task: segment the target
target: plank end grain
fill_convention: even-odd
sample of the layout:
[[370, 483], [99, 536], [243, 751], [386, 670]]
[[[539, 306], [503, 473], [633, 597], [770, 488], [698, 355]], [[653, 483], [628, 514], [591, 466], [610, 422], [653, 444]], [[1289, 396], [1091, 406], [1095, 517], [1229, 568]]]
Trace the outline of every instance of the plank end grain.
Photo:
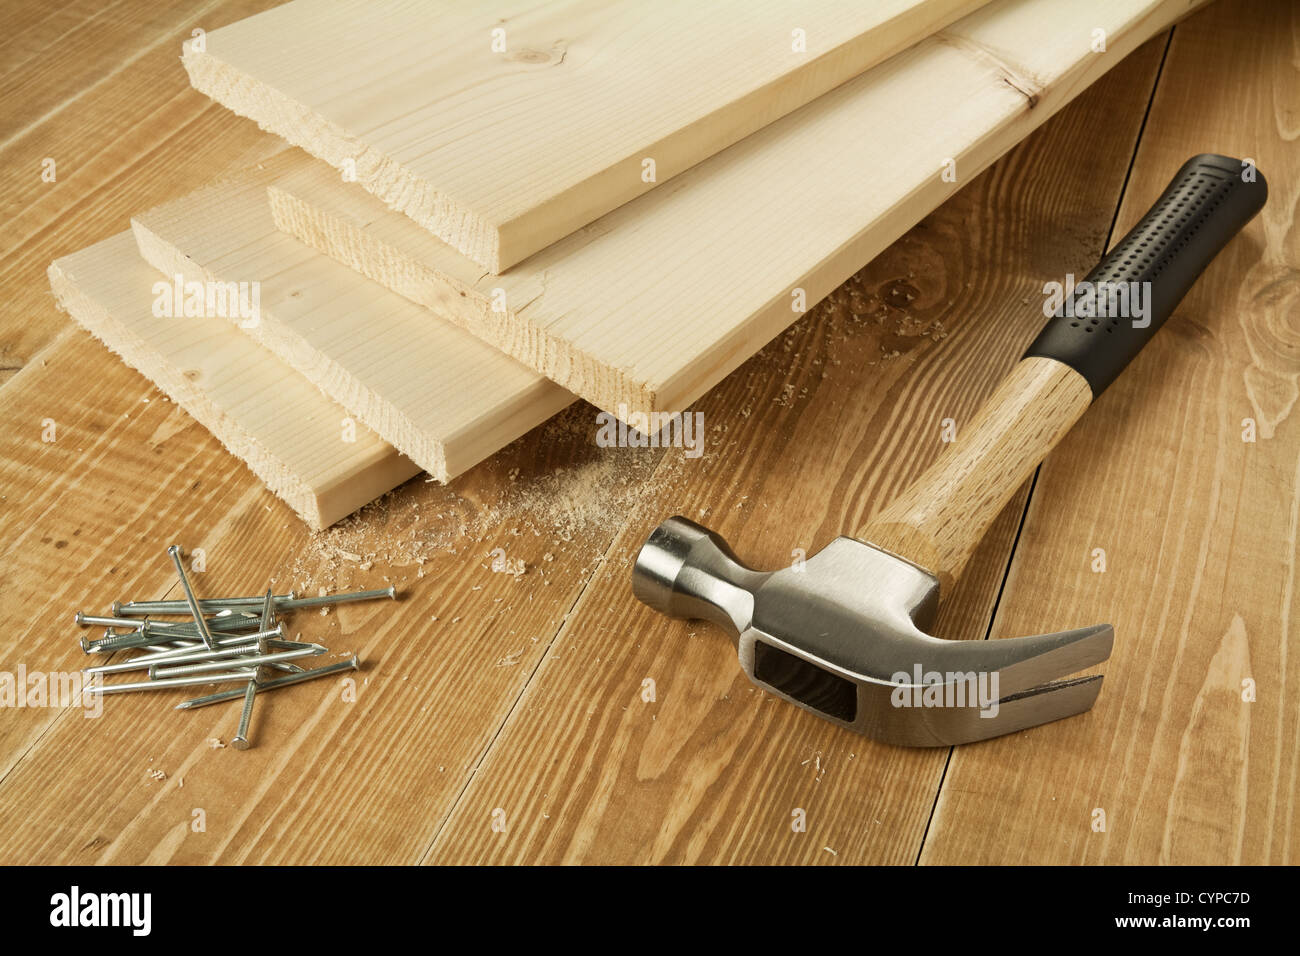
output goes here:
[[155, 316], [155, 282], [167, 282], [139, 258], [131, 233], [123, 233], [53, 263], [49, 268], [50, 285], [61, 308], [132, 367], [147, 376], [248, 466], [272, 492], [283, 499], [313, 530], [328, 526], [419, 472], [418, 468], [365, 429], [358, 431], [356, 442], [342, 442], [339, 424], [345, 413], [288, 368], [231, 327], [216, 319]]
[[166, 275], [207, 283], [252, 283], [260, 290], [259, 316], [239, 327], [441, 482], [453, 479], [572, 402], [573, 395], [466, 332], [278, 231], [271, 217], [266, 184], [304, 162], [315, 163], [296, 149], [229, 180], [215, 183], [132, 219], [141, 256]]

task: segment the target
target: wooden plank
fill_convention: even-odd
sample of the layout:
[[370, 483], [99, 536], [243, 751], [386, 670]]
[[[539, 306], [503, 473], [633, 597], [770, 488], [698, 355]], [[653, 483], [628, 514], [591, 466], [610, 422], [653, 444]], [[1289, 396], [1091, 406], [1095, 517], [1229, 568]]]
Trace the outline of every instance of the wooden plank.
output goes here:
[[[340, 169], [354, 170], [356, 180], [491, 273], [502, 271], [979, 7], [988, 0], [877, 0], [869, 4], [803, 0], [795, 11], [783, 0], [729, 0], [702, 5], [680, 1], [648, 7], [639, 0], [571, 0], [543, 5], [517, 0], [486, 6], [422, 0], [298, 0], [207, 35], [202, 49], [188, 43], [183, 60], [194, 87]], [[642, 176], [646, 157], [654, 161], [653, 177]]]
[[50, 284], [61, 307], [130, 365], [143, 373], [210, 431], [314, 529], [331, 524], [421, 471], [366, 428], [345, 429], [347, 413], [284, 363], [220, 319], [154, 316], [154, 284], [162, 278], [140, 258], [132, 234], [125, 232], [56, 262], [49, 268]]
[[[1295, 117], [1300, 114], [1300, 12], [1292, 5], [1246, 0], [1221, 0], [1176, 30], [1116, 225], [1116, 239], [1141, 216], [1187, 156], [1211, 150], [1253, 158], [1270, 185], [1268, 205], [1201, 277], [1168, 325], [1100, 399], [1042, 468], [994, 630], [1002, 636], [1109, 619], [1117, 634], [1101, 697], [1089, 715], [1026, 735], [955, 752], [921, 861], [928, 863], [1191, 864], [1294, 864], [1300, 857], [1297, 798], [1300, 661], [1294, 651], [1300, 523], [1300, 423], [1297, 419], [1300, 355], [1295, 322], [1300, 298], [1300, 254], [1293, 239], [1300, 200], [1300, 158], [1295, 147]], [[1105, 550], [1105, 573], [1094, 573], [1094, 549]], [[1246, 418], [1255, 421], [1256, 441], [1243, 441]]]
[[[628, 585], [632, 560], [648, 532], [667, 515], [679, 513], [716, 528], [756, 568], [785, 566], [799, 547], [810, 554], [893, 498], [943, 449], [942, 421], [952, 417], [962, 429], [1042, 325], [1040, 289], [1044, 280], [1100, 254], [1163, 51], [1164, 37], [1144, 47], [994, 167], [971, 183], [700, 402], [710, 440], [698, 461], [668, 449], [643, 506], [632, 514], [426, 858], [431, 863], [914, 863], [948, 752], [885, 747], [758, 692], [741, 674], [731, 641], [715, 626], [667, 620], [636, 602]], [[1024, 488], [985, 538], [955, 589], [944, 597], [936, 632], [955, 639], [984, 638], [1028, 490]], [[806, 811], [807, 832], [792, 831], [796, 808]], [[493, 832], [493, 811], [504, 813], [505, 832]], [[654, 680], [655, 702], [643, 699], [646, 679]]]
[[[1115, 0], [1083, 5], [1044, 0], [1001, 0], [756, 134], [497, 278], [487, 275], [409, 220], [323, 166], [274, 186], [272, 200], [280, 225], [292, 234], [458, 323], [602, 409], [644, 428], [643, 414], [682, 411], [798, 317], [799, 293], [812, 305], [1151, 35], [1193, 5], [1177, 0]], [[1094, 30], [1105, 30], [1106, 53], [1093, 52]], [[955, 162], [955, 183], [942, 176], [948, 160]]]
[[240, 177], [206, 187], [131, 220], [142, 256], [167, 276], [183, 275], [187, 281], [259, 283], [261, 319], [245, 330], [440, 481], [450, 480], [568, 405], [574, 396], [485, 343], [283, 234], [273, 224], [266, 196], [266, 183], [309, 159], [297, 150], [290, 150]]
[[[122, 231], [133, 211], [152, 207], [228, 169], [244, 168], [268, 153], [273, 138], [193, 91], [176, 61], [182, 40], [189, 37], [196, 8], [184, 0], [120, 3], [109, 9], [97, 0], [73, 0], [69, 3], [8, 5], [0, 52], [4, 91], [0, 122], [0, 216], [5, 224], [4, 242], [0, 244], [0, 281], [7, 293], [0, 300], [0, 386], [72, 325], [57, 309], [50, 308], [45, 272], [51, 261]], [[216, 0], [203, 6], [202, 22], [211, 28], [252, 13], [276, 0]], [[47, 179], [45, 160], [53, 160], [53, 183]]]

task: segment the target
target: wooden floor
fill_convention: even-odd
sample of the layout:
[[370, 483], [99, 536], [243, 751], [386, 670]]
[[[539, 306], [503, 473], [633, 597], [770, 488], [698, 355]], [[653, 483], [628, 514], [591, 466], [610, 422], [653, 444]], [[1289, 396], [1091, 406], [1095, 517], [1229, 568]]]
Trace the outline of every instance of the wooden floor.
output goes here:
[[[0, 45], [0, 194], [3, 198], [0, 323], [0, 672], [72, 671], [85, 665], [71, 613], [120, 599], [176, 594], [166, 545], [205, 549], [204, 593], [399, 585], [402, 602], [350, 606], [293, 620], [303, 636], [364, 659], [353, 701], [342, 684], [307, 684], [258, 698], [252, 751], [210, 745], [233, 736], [237, 704], [177, 713], [168, 694], [111, 697], [96, 720], [77, 709], [0, 709], [0, 863], [1294, 863], [1300, 861], [1300, 656], [1287, 645], [1300, 629], [1300, 67], [1300, 9], [1286, 0], [1221, 0], [1147, 44], [705, 397], [706, 453], [595, 447], [594, 408], [580, 403], [445, 488], [417, 478], [338, 528], [314, 536], [200, 427], [55, 309], [44, 272], [51, 260], [126, 228], [129, 216], [274, 149], [272, 138], [190, 90], [178, 60], [182, 39], [268, 5], [212, 0], [195, 20], [181, 1], [60, 4], [15, 0]], [[1040, 327], [1043, 282], [1088, 271], [1105, 247], [1138, 219], [1186, 157], [1207, 150], [1252, 157], [1270, 181], [1270, 204], [1201, 279], [1169, 325], [1093, 408], [1000, 517], [942, 609], [937, 631], [948, 638], [995, 638], [1110, 621], [1118, 634], [1098, 706], [1082, 717], [959, 750], [896, 750], [853, 736], [753, 689], [720, 630], [660, 619], [630, 596], [630, 562], [650, 528], [674, 512], [711, 524], [757, 566], [775, 567], [859, 524], [939, 453], [942, 419], [967, 420]], [[41, 181], [44, 158], [55, 160], [57, 182]], [[493, 572], [501, 557], [524, 574]]]

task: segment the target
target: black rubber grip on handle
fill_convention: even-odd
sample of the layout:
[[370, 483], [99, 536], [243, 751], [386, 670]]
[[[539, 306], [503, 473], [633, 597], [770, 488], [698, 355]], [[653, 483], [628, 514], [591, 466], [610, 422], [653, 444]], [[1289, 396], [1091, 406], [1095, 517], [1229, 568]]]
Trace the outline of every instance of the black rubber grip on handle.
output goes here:
[[1201, 154], [1186, 162], [1148, 213], [1063, 300], [1024, 356], [1053, 358], [1072, 367], [1087, 379], [1095, 399], [1118, 375], [1173, 312], [1202, 271], [1246, 223], [1264, 206], [1268, 186], [1259, 171], [1239, 160], [1215, 154]]

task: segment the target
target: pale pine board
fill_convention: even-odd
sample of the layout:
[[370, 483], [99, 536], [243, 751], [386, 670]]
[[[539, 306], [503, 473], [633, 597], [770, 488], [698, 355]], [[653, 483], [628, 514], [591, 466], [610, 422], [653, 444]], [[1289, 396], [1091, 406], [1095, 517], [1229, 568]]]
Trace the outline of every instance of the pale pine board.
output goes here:
[[[1197, 4], [1183, 0], [1113, 0], [1087, 5], [1045, 0], [1001, 0], [818, 100], [498, 277], [490, 276], [423, 229], [320, 163], [272, 185], [272, 207], [280, 227], [400, 293], [444, 315], [606, 411], [639, 425], [639, 413], [683, 410], [798, 317], [792, 290], [803, 289], [810, 307], [1156, 31]], [[1095, 28], [1106, 30], [1107, 53], [1091, 52]], [[939, 172], [948, 158], [956, 160], [957, 182], [945, 182]], [[492, 311], [493, 289], [505, 291], [506, 311]]]
[[183, 274], [187, 280], [260, 282], [261, 321], [246, 331], [440, 481], [450, 480], [571, 403], [574, 396], [475, 337], [279, 232], [271, 218], [265, 184], [308, 158], [301, 152], [292, 149], [229, 181], [216, 183], [132, 219], [141, 255], [166, 275]]
[[[546, 4], [512, 0], [486, 5], [424, 0], [298, 0], [208, 34], [202, 51], [187, 43], [183, 60], [195, 88], [339, 168], [354, 161], [357, 181], [491, 272], [498, 273], [984, 4], [988, 0], [876, 0], [865, 4], [834, 0], [730, 0], [701, 4], [685, 0], [568, 0]], [[493, 52], [493, 29], [505, 30], [505, 51]], [[655, 180], [643, 182], [643, 158], [655, 160]], [[806, 53], [793, 50], [795, 29], [806, 35]]]
[[318, 529], [336, 521], [418, 473], [420, 468], [364, 428], [356, 428], [355, 441], [344, 441], [344, 411], [286, 365], [225, 322], [216, 319], [155, 317], [152, 286], [162, 277], [139, 257], [133, 237], [127, 231], [53, 263], [49, 268], [50, 284], [61, 307], [131, 366], [142, 372], [213, 434], [312, 527]]

